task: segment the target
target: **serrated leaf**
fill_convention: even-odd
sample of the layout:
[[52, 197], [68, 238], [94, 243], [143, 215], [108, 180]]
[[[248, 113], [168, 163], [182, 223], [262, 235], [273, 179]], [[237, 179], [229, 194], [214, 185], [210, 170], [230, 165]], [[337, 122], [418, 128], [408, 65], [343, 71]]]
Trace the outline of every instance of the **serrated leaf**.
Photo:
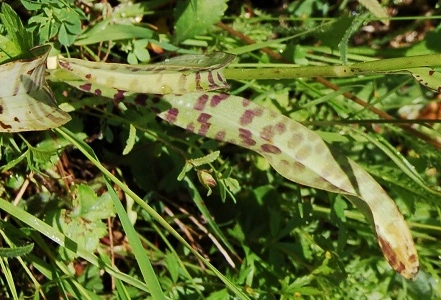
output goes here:
[[189, 163], [196, 167], [206, 164], [212, 163], [213, 162], [218, 159], [219, 155], [220, 155], [220, 151], [213, 151], [213, 152], [206, 155], [202, 157], [197, 158], [188, 160]]
[[204, 0], [187, 0], [185, 1], [178, 1], [174, 14], [176, 19], [175, 28], [175, 39], [177, 43], [184, 41], [186, 39], [191, 38], [197, 35], [206, 33], [215, 23], [219, 22], [224, 12], [227, 8], [226, 0], [212, 0], [208, 1]]
[[25, 246], [18, 246], [11, 248], [5, 248], [1, 247], [0, 250], [0, 257], [18, 257], [23, 256], [30, 253], [32, 251], [34, 247], [34, 243], [31, 243]]

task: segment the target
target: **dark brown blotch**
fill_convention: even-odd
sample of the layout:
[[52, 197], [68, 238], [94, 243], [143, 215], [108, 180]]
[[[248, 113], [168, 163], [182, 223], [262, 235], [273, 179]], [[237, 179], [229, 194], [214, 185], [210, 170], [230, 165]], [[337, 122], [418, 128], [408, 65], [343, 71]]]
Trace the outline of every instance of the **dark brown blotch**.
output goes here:
[[27, 70], [27, 75], [32, 75], [32, 74], [35, 70], [35, 68], [32, 69], [28, 71]]
[[4, 106], [0, 105], [0, 114], [4, 113], [3, 112], [3, 107]]
[[13, 126], [3, 123], [5, 122], [0, 121], [0, 127], [1, 127], [6, 130], [9, 129], [13, 128], [11, 127]]
[[399, 260], [397, 256], [390, 243], [385, 240], [380, 236], [376, 236], [379, 243], [381, 249], [386, 259], [392, 267], [393, 269], [399, 273], [401, 273], [405, 270], [405, 266], [403, 262]]

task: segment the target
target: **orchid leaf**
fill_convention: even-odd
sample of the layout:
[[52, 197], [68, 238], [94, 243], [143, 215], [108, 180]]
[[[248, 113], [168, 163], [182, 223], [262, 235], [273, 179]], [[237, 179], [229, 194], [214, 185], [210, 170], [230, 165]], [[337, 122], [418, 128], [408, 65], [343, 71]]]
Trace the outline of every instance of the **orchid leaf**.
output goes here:
[[47, 86], [45, 81], [46, 61], [50, 48], [48, 45], [31, 49], [32, 59], [22, 59], [9, 62], [0, 66], [0, 132], [14, 132], [34, 130], [43, 130], [58, 127], [70, 120], [70, 116], [59, 108], [56, 103], [53, 94]]
[[[316, 133], [287, 117], [240, 97], [217, 92], [205, 92], [228, 86], [221, 70], [234, 56], [216, 54], [205, 58], [194, 56], [182, 57], [171, 62], [141, 67], [85, 62], [78, 60], [60, 60], [61, 66], [87, 82], [69, 82], [83, 90], [118, 100], [123, 100], [148, 107], [160, 117], [169, 122], [199, 135], [234, 144], [255, 151], [264, 157], [279, 174], [296, 183], [340, 194], [352, 201], [372, 224], [376, 232], [379, 244], [389, 264], [405, 278], [413, 278], [418, 271], [418, 258], [410, 231], [403, 217], [392, 200], [375, 180], [362, 168], [354, 162], [338, 153], [334, 148], [324, 142]], [[157, 94], [163, 94], [162, 99], [145, 98], [142, 102], [136, 93], [152, 93], [152, 89]], [[215, 66], [211, 68], [197, 62], [207, 60]], [[141, 76], [147, 76], [153, 81], [144, 81]], [[144, 82], [155, 82], [151, 87]]]

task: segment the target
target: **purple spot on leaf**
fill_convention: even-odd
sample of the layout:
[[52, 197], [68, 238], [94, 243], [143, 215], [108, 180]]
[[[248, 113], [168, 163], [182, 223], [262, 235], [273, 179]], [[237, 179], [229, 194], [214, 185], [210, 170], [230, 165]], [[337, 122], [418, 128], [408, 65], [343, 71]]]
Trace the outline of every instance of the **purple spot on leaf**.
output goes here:
[[90, 83], [87, 83], [80, 85], [79, 88], [84, 91], [89, 92], [90, 92], [92, 84]]
[[217, 132], [214, 138], [217, 139], [215, 140], [224, 141], [225, 140], [226, 132], [225, 130], [220, 130], [222, 131]]
[[223, 100], [225, 100], [230, 96], [227, 94], [216, 94], [218, 95], [214, 95], [211, 99], [210, 104], [211, 107], [215, 107], [220, 104]]
[[207, 133], [211, 125], [212, 124], [207, 121], [212, 117], [212, 115], [205, 113], [201, 113], [197, 119], [197, 121], [201, 123], [201, 126], [198, 132], [198, 134], [203, 135], [201, 136], [206, 136]]
[[89, 79], [93, 76], [90, 74], [86, 74], [85, 77], [87, 79]]
[[166, 121], [172, 123], [176, 122], [177, 117], [179, 113], [179, 110], [175, 108], [172, 108], [168, 110], [165, 117]]
[[261, 147], [261, 149], [263, 152], [275, 154], [280, 154], [281, 152], [281, 150], [277, 147], [271, 144], [263, 144]]
[[115, 102], [120, 102], [124, 100], [125, 98], [124, 93], [127, 91], [121, 90], [118, 89], [116, 94], [114, 94], [113, 98]]
[[193, 108], [196, 110], [200, 111], [204, 110], [204, 109], [209, 97], [207, 94], [202, 94], [197, 100]]
[[205, 113], [201, 113], [198, 118], [197, 121], [201, 123], [206, 123], [212, 116], [212, 115]]
[[95, 89], [94, 94], [98, 96], [101, 96], [102, 92], [100, 89]]
[[265, 140], [271, 142], [275, 134], [274, 130], [274, 126], [270, 125], [268, 125], [264, 127], [260, 133], [260, 137]]
[[276, 128], [276, 132], [280, 134], [284, 133], [286, 130], [286, 124], [284, 123], [277, 123], [275, 127]]
[[189, 132], [194, 132], [195, 128], [194, 123], [192, 122], [188, 124], [186, 128], [186, 130], [191, 131]]
[[245, 125], [250, 124], [255, 116], [261, 116], [263, 112], [263, 110], [259, 108], [252, 110], [245, 110], [245, 111], [241, 117], [240, 120], [240, 124], [244, 126]]
[[248, 146], [254, 146], [256, 143], [256, 141], [252, 139], [252, 135], [251, 131], [248, 130], [243, 128], [239, 128], [239, 136], [242, 140], [243, 143]]
[[218, 86], [217, 85], [214, 81], [212, 71], [210, 71], [209, 70], [208, 74], [207, 78], [208, 77], [209, 87], [210, 89], [214, 89]]

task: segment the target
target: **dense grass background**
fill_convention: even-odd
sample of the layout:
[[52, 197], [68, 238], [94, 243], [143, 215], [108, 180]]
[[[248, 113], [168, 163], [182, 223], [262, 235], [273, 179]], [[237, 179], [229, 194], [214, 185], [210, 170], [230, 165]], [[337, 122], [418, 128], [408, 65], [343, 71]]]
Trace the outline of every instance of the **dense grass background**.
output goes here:
[[[61, 107], [69, 111], [73, 119], [62, 130], [0, 135], [0, 195], [1, 199], [0, 298], [144, 299], [148, 297], [178, 299], [234, 299], [239, 298], [274, 299], [310, 298], [339, 299], [404, 299], [441, 297], [440, 274], [440, 211], [439, 170], [441, 166], [438, 94], [421, 86], [408, 75], [378, 75], [330, 79], [239, 80], [230, 82], [232, 94], [241, 95], [305, 124], [362, 166], [378, 180], [396, 202], [409, 224], [419, 252], [421, 269], [415, 281], [407, 281], [394, 272], [383, 258], [373, 231], [360, 212], [342, 197], [289, 182], [273, 170], [263, 158], [245, 149], [203, 138], [169, 125], [144, 108], [82, 93], [60, 81], [52, 80], [50, 85]], [[439, 5], [434, 1], [381, 2], [389, 18], [384, 19], [357, 1], [102, 1], [22, 1], [8, 1], [32, 36], [33, 45], [52, 43], [53, 54], [99, 61], [139, 64], [155, 62], [180, 54], [224, 51], [238, 53], [237, 64], [281, 66], [285, 63], [316, 66], [436, 53], [440, 51]], [[177, 180], [186, 162], [216, 152], [219, 158], [188, 170], [184, 179]], [[12, 34], [2, 25], [2, 60], [7, 60], [6, 41]], [[212, 174], [217, 186], [205, 186], [200, 174]], [[173, 229], [201, 255], [197, 257], [173, 234]], [[363, 107], [343, 96], [346, 91], [368, 105]], [[384, 112], [398, 119], [384, 121]], [[402, 127], [409, 124], [421, 135]]]

